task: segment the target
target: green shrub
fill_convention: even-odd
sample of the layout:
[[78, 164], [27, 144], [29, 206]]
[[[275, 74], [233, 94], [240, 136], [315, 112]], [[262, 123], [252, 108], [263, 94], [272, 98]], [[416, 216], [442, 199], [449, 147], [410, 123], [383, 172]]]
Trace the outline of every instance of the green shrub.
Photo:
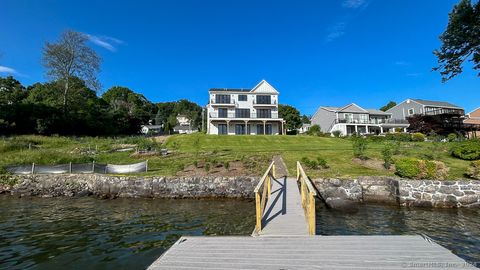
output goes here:
[[401, 177], [408, 178], [416, 178], [420, 173], [420, 167], [419, 165], [421, 160], [413, 158], [402, 158], [397, 160], [396, 160], [395, 164], [396, 168], [396, 174]]
[[321, 129], [319, 125], [314, 125], [312, 126], [311, 126], [309, 130], [307, 132], [308, 135], [316, 136], [320, 136], [324, 134], [321, 131]]
[[311, 169], [316, 169], [329, 168], [329, 167], [326, 161], [323, 157], [317, 157], [317, 159], [315, 160], [311, 160], [307, 157], [302, 157], [301, 162], [303, 164], [308, 168]]
[[478, 161], [471, 162], [471, 163], [466, 174], [470, 177], [474, 179], [480, 180], [480, 160]]
[[467, 140], [465, 141], [457, 142], [451, 149], [451, 155], [458, 158], [465, 160], [479, 160], [480, 158], [480, 140]]
[[193, 163], [193, 164], [197, 169], [198, 167], [198, 162], [196, 159]]
[[323, 157], [319, 156], [317, 158], [318, 167], [319, 166], [323, 168], [329, 168], [329, 166], [327, 162]]
[[223, 164], [224, 168], [228, 170], [230, 165], [229, 161], [224, 161]]
[[340, 130], [336, 130], [334, 131], [330, 134], [334, 134], [332, 135], [337, 138], [341, 136], [341, 134], [342, 134]]
[[390, 168], [394, 161], [393, 160], [393, 150], [391, 144], [386, 144], [382, 150], [381, 152], [384, 163], [385, 164], [383, 164], [386, 169], [390, 169]]
[[355, 158], [365, 159], [366, 157], [365, 153], [368, 145], [368, 143], [367, 139], [360, 136], [353, 136], [352, 139], [353, 153]]
[[457, 140], [458, 138], [456, 133], [449, 133], [447, 137], [448, 141], [452, 142]]
[[401, 177], [405, 178], [416, 179], [430, 179], [443, 180], [447, 178], [449, 169], [443, 162], [437, 161], [430, 161], [422, 160], [414, 158], [402, 158], [395, 161], [396, 170], [396, 174]]
[[207, 164], [206, 162], [204, 167], [206, 172], [209, 172], [210, 170], [210, 165], [211, 167], [210, 163], [207, 162]]
[[412, 140], [412, 138], [410, 134], [406, 133], [389, 133], [385, 135], [386, 140], [401, 141], [407, 142]]
[[412, 141], [418, 142], [422, 142], [425, 141], [425, 135], [421, 133], [416, 133], [412, 134]]

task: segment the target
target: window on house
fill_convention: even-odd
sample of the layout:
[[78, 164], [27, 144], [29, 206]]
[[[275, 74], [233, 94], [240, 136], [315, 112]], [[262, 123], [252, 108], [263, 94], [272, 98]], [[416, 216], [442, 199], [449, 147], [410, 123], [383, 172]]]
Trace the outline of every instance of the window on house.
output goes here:
[[219, 135], [223, 135], [228, 134], [227, 124], [218, 124], [218, 133]]
[[414, 109], [412, 108], [408, 110], [408, 115], [413, 115], [414, 113]]
[[271, 96], [269, 95], [257, 95], [256, 98], [256, 103], [259, 104], [272, 104], [271, 101]]
[[230, 104], [231, 102], [231, 96], [229, 95], [220, 94], [216, 94], [215, 97], [215, 101], [216, 103], [225, 104]]
[[236, 124], [235, 127], [235, 133], [236, 135], [240, 135], [245, 134], [245, 125], [241, 124]]
[[273, 133], [272, 126], [271, 124], [266, 124], [265, 129], [265, 134], [270, 135]]
[[218, 111], [218, 117], [221, 118], [227, 118], [228, 116], [228, 109], [226, 108], [219, 108]]
[[238, 101], [247, 101], [247, 95], [238, 95]]
[[238, 118], [250, 118], [250, 109], [235, 109], [235, 117]]
[[257, 118], [271, 118], [271, 110], [269, 109], [257, 109]]
[[345, 113], [344, 116], [345, 119], [347, 123], [351, 123], [353, 120], [353, 114], [349, 113]]
[[359, 115], [360, 123], [368, 123], [368, 115], [366, 114], [361, 114]]
[[263, 124], [257, 124], [257, 134], [259, 135], [263, 135], [264, 133]]

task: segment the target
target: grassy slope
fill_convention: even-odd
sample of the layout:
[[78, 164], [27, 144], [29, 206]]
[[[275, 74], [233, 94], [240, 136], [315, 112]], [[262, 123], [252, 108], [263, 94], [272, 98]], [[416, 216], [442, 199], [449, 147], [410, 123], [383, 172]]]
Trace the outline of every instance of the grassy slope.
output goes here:
[[[180, 170], [196, 161], [206, 160], [212, 163], [220, 163], [226, 161], [240, 160], [249, 163], [250, 169], [260, 175], [267, 165], [269, 158], [275, 154], [282, 154], [291, 174], [295, 174], [295, 163], [303, 157], [315, 158], [321, 156], [328, 161], [330, 168], [325, 170], [306, 170], [311, 177], [328, 177], [337, 176], [342, 177], [368, 175], [392, 175], [392, 172], [371, 169], [352, 163], [352, 150], [351, 141], [347, 139], [300, 136], [222, 136], [195, 134], [193, 135], [175, 135], [167, 140], [166, 147], [175, 151], [169, 157], [148, 157], [150, 170], [148, 174], [163, 175], [173, 175]], [[90, 162], [94, 160], [100, 163], [123, 164], [138, 162], [148, 158], [139, 158], [131, 157], [129, 152], [104, 152], [117, 148], [122, 144], [139, 144], [146, 143], [146, 139], [140, 137], [134, 138], [111, 139], [105, 138], [75, 138], [31, 136], [20, 136], [0, 141], [0, 167], [15, 164], [29, 164], [33, 162], [40, 164], [55, 164], [73, 162]], [[451, 146], [447, 143], [433, 143], [429, 142], [415, 143], [401, 143], [400, 156], [410, 156], [424, 158], [424, 154], [428, 153], [437, 159], [445, 162], [450, 168], [450, 178], [461, 178], [468, 167], [469, 162], [450, 157], [448, 150]], [[381, 159], [380, 151], [383, 147], [384, 142], [370, 142], [367, 152], [367, 157]], [[30, 143], [33, 145], [32, 149], [27, 148]]]

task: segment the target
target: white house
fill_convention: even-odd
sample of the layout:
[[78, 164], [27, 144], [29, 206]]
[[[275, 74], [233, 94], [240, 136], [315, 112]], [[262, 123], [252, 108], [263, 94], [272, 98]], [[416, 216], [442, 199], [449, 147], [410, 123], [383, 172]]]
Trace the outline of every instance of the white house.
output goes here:
[[273, 135], [278, 134], [285, 134], [285, 127], [284, 120], [278, 116], [278, 98], [279, 92], [265, 80], [263, 80], [251, 89], [213, 88], [209, 90], [209, 102], [207, 106], [207, 134], [239, 135], [243, 134], [252, 135], [269, 134]]
[[183, 115], [177, 115], [176, 119], [177, 123], [177, 125], [173, 128], [174, 132], [181, 134], [190, 134], [198, 131], [191, 126], [191, 121], [187, 116]]

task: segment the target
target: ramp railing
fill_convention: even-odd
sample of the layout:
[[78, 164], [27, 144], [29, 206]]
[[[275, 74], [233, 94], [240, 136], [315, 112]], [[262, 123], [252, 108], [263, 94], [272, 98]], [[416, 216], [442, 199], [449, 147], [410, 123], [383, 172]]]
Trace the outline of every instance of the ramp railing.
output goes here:
[[275, 177], [275, 164], [273, 160], [262, 177], [254, 190], [255, 195], [256, 207], [256, 223], [255, 230], [258, 234], [262, 229], [262, 218], [266, 203], [270, 196], [271, 195], [272, 177]]
[[305, 173], [303, 168], [297, 160], [297, 181], [300, 182], [300, 189], [302, 204], [305, 214], [306, 219], [308, 226], [308, 231], [310, 235], [315, 235], [316, 225], [315, 202], [315, 198], [317, 195], [316, 191], [307, 175]]

